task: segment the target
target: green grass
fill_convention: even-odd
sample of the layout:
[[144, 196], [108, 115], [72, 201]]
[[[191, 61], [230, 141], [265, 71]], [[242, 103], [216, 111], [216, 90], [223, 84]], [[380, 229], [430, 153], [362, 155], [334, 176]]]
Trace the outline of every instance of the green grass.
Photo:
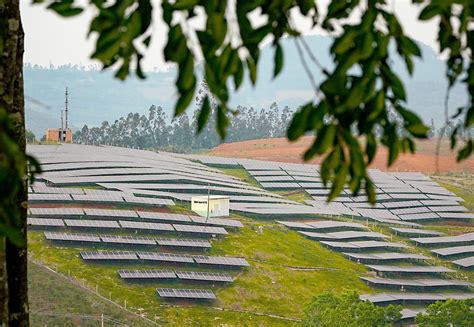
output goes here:
[[[211, 287], [216, 293], [218, 301], [212, 305], [221, 309], [215, 309], [205, 304], [171, 306], [160, 301], [155, 294], [156, 287], [207, 287], [196, 284], [186, 285], [160, 282], [155, 284], [126, 284], [118, 278], [116, 270], [125, 266], [104, 265], [84, 263], [79, 257], [79, 248], [59, 247], [46, 243], [41, 232], [29, 232], [30, 254], [36, 259], [46, 263], [49, 267], [55, 267], [66, 276], [69, 272], [78, 280], [84, 279], [93, 290], [98, 285], [99, 293], [108, 297], [110, 291], [112, 298], [122, 304], [126, 298], [129, 307], [136, 311], [142, 307], [149, 317], [160, 316], [160, 323], [204, 325], [226, 323], [232, 325], [287, 325], [293, 323], [286, 320], [237, 312], [239, 310], [250, 312], [276, 315], [291, 318], [300, 318], [305, 304], [316, 294], [326, 291], [342, 292], [349, 289], [365, 293], [374, 291], [358, 278], [367, 271], [363, 266], [349, 261], [342, 256], [323, 247], [318, 243], [307, 239], [296, 233], [274, 224], [257, 224], [247, 219], [241, 232], [229, 234], [225, 240], [214, 243], [211, 255], [245, 256], [252, 266], [241, 271], [229, 271], [238, 278], [228, 286]], [[148, 266], [130, 265], [134, 268], [155, 268], [164, 269], [171, 268], [163, 265]], [[257, 233], [257, 225], [265, 226], [262, 236]], [[311, 267], [317, 270], [299, 270], [291, 267]]]
[[[99, 322], [92, 320], [91, 316], [99, 319], [101, 314], [104, 314], [105, 318], [112, 318], [130, 326], [154, 326], [145, 320], [115, 306], [101, 299], [97, 296], [73, 284], [68, 280], [30, 261], [28, 267], [29, 272], [28, 281], [30, 310], [30, 322], [32, 326], [70, 326], [74, 325], [89, 326], [98, 326]], [[80, 316], [87, 316], [81, 319]]]
[[253, 186], [257, 187], [261, 187], [259, 183], [244, 169], [242, 168], [219, 168], [223, 173], [236, 177], [244, 181]]
[[304, 190], [296, 190], [291, 191], [287, 190], [281, 190], [279, 191], [273, 191], [273, 193], [276, 193], [281, 195], [285, 197], [286, 199], [305, 204], [307, 200], [313, 200], [313, 198]]

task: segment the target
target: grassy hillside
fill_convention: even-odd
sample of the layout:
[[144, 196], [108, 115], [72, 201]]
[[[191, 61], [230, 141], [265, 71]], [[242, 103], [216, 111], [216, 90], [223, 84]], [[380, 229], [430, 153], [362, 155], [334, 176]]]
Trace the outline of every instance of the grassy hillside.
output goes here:
[[95, 295], [73, 284], [68, 280], [36, 264], [29, 262], [29, 278], [28, 282], [30, 306], [30, 321], [32, 326], [100, 326], [99, 320], [102, 313], [104, 315], [104, 320], [107, 326], [112, 320], [118, 324], [126, 324], [130, 326], [152, 326], [154, 325], [141, 318], [131, 314], [101, 299]]
[[[275, 315], [287, 318], [300, 318], [304, 305], [313, 295], [325, 291], [341, 292], [349, 289], [364, 292], [374, 291], [359, 280], [358, 276], [365, 271], [365, 268], [352, 262], [312, 241], [308, 240], [294, 232], [289, 231], [273, 223], [260, 223], [244, 219], [245, 226], [241, 232], [231, 234], [224, 240], [214, 245], [211, 254], [245, 256], [252, 266], [241, 272], [230, 272], [238, 277], [235, 282], [226, 287], [214, 287], [218, 301], [212, 305], [198, 304], [171, 305], [161, 302], [155, 294], [155, 287], [173, 287], [173, 283], [135, 284], [126, 284], [118, 278], [116, 270], [125, 266], [104, 265], [84, 263], [78, 256], [80, 249], [69, 247], [58, 248], [46, 242], [41, 232], [29, 232], [30, 251], [33, 257], [65, 274], [69, 272], [78, 280], [84, 279], [86, 284], [93, 289], [97, 286], [100, 294], [108, 297], [110, 293], [113, 300], [123, 304], [125, 299], [129, 308], [137, 313], [140, 307], [151, 319], [158, 315], [160, 323], [172, 323], [182, 325], [187, 323], [212, 325], [224, 323], [235, 325], [249, 324], [254, 325], [287, 325], [295, 322], [264, 315]], [[146, 265], [147, 268], [168, 269], [163, 265]], [[263, 234], [256, 233], [258, 224], [264, 226]], [[129, 265], [134, 268], [145, 268], [137, 265]], [[203, 287], [192, 283], [190, 287]]]

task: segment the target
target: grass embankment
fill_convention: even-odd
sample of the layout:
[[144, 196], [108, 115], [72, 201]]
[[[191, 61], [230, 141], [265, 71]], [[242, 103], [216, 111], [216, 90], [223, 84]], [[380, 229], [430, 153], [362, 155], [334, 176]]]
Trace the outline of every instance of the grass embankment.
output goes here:
[[245, 169], [241, 168], [219, 168], [223, 173], [236, 177], [249, 184], [256, 187], [261, 187], [257, 180], [254, 179]]
[[[215, 243], [211, 251], [213, 255], [245, 256], [249, 261], [252, 267], [239, 272], [229, 272], [237, 277], [235, 282], [226, 287], [209, 285], [216, 293], [218, 301], [211, 305], [201, 304], [173, 306], [164, 303], [157, 298], [154, 290], [158, 287], [185, 287], [181, 284], [163, 282], [152, 284], [126, 284], [117, 277], [117, 270], [128, 266], [103, 265], [84, 263], [79, 257], [79, 248], [57, 247], [46, 242], [41, 232], [29, 232], [30, 252], [34, 258], [39, 260], [67, 275], [68, 271], [78, 280], [84, 279], [87, 285], [93, 289], [97, 286], [101, 294], [108, 297], [110, 292], [112, 299], [120, 303], [127, 301], [127, 306], [136, 313], [141, 307], [149, 318], [160, 317], [159, 323], [188, 324], [271, 325], [287, 325], [293, 322], [266, 316], [256, 316], [251, 313], [271, 314], [291, 318], [300, 318], [305, 304], [313, 295], [326, 291], [340, 292], [351, 289], [363, 293], [374, 292], [358, 278], [366, 271], [364, 267], [349, 261], [342, 256], [323, 247], [317, 242], [306, 239], [295, 232], [289, 231], [273, 223], [264, 225], [244, 219], [245, 226], [240, 232], [229, 234], [225, 240]], [[134, 268], [183, 269], [162, 265], [129, 265]], [[264, 226], [263, 235], [257, 233], [257, 225]], [[184, 285], [191, 288], [208, 286], [197, 284]], [[311, 268], [314, 270], [301, 270], [304, 268]], [[248, 313], [236, 312], [240, 310]]]
[[68, 280], [44, 268], [33, 263], [29, 262], [28, 268], [29, 272], [28, 286], [29, 290], [30, 314], [30, 322], [32, 326], [71, 326], [75, 325], [88, 326], [98, 326], [102, 313], [104, 316], [105, 325], [109, 325], [112, 319], [118, 324], [133, 326], [151, 326], [154, 325], [141, 318], [133, 315], [101, 299], [95, 295], [73, 284]]

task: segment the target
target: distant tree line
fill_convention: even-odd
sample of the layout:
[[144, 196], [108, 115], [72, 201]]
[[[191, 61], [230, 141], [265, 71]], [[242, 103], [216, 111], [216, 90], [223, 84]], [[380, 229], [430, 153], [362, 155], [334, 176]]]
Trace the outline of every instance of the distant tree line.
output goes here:
[[[138, 148], [143, 149], [166, 150], [178, 152], [183, 152], [191, 150], [212, 148], [222, 143], [215, 129], [215, 113], [211, 113], [208, 124], [196, 135], [198, 123], [198, 111], [193, 112], [192, 117], [184, 114], [175, 119], [171, 120], [161, 106], [152, 105], [149, 109], [147, 114], [131, 113], [112, 122], [105, 121], [98, 127], [91, 127], [84, 125], [81, 129], [73, 134], [73, 143], [90, 144], [108, 144], [117, 146]], [[268, 109], [257, 110], [252, 107], [248, 108], [241, 106], [237, 106], [238, 114], [232, 120], [225, 142], [231, 142], [265, 138], [282, 137], [286, 136], [286, 130], [293, 113], [291, 109], [286, 106], [281, 110], [277, 103], [272, 103]]]

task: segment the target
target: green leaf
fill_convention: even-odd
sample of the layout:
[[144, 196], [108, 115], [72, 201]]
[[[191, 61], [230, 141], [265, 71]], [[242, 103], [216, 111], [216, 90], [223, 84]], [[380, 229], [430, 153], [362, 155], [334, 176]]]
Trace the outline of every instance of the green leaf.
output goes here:
[[219, 105], [217, 108], [216, 128], [219, 135], [222, 140], [225, 139], [227, 130], [229, 123], [229, 119], [227, 116], [227, 109], [224, 107]]
[[247, 60], [246, 60], [249, 71], [250, 79], [253, 85], [255, 85], [256, 84], [257, 74], [256, 66], [254, 60], [250, 57], [248, 57]]
[[176, 86], [177, 86], [179, 91], [182, 92], [188, 90], [193, 87], [195, 83], [194, 68], [194, 62], [193, 57], [190, 55], [186, 57], [184, 61], [180, 63], [179, 68], [179, 74], [178, 78], [176, 82]]
[[372, 133], [368, 134], [367, 133], [366, 148], [366, 152], [369, 164], [372, 163], [373, 160], [375, 156], [377, 145], [376, 138], [375, 140], [375, 135]]
[[353, 29], [349, 29], [344, 32], [340, 37], [335, 40], [331, 48], [331, 52], [335, 54], [340, 54], [344, 53], [350, 49], [352, 46], [353, 48], [355, 38], [358, 36], [357, 31], [358, 30]]
[[75, 16], [83, 12], [83, 8], [77, 7], [73, 7], [73, 1], [69, 0], [64, 0], [62, 1], [58, 1], [51, 3], [48, 7], [48, 9], [50, 9], [54, 11], [60, 15], [64, 17], [70, 17]]
[[457, 157], [457, 161], [459, 162], [466, 159], [472, 154], [474, 146], [472, 140], [469, 140], [465, 146], [465, 147], [461, 149], [458, 153]]
[[275, 52], [275, 56], [274, 61], [275, 65], [274, 68], [274, 72], [273, 76], [276, 77], [281, 71], [283, 67], [283, 51], [279, 43], [276, 44]]
[[389, 86], [393, 92], [396, 97], [404, 101], [406, 101], [406, 96], [403, 84], [396, 74], [395, 74], [386, 66], [382, 66], [381, 70], [384, 77], [385, 77], [387, 81]]
[[[468, 110], [466, 114], [466, 116], [464, 125], [467, 129], [468, 128], [472, 125], [474, 125], [474, 106], [471, 106]], [[472, 93], [471, 96], [472, 98]]]
[[369, 111], [368, 109], [367, 121], [372, 121], [376, 119], [383, 110], [385, 107], [385, 96], [384, 92], [382, 90], [378, 91], [373, 99], [370, 104], [371, 104]]
[[287, 136], [290, 141], [295, 141], [305, 133], [307, 120], [308, 115], [311, 110], [313, 106], [313, 102], [310, 102], [305, 105], [297, 112], [294, 115], [291, 121], [287, 131]]
[[146, 47], [150, 47], [149, 46], [151, 39], [151, 35], [147, 37], [146, 37], [143, 42]]
[[173, 5], [172, 3], [172, 7], [177, 10], [189, 10], [191, 9], [199, 3], [199, 0], [177, 0]]
[[442, 13], [442, 8], [437, 6], [433, 4], [429, 5], [427, 5], [421, 12], [419, 16], [419, 19], [422, 20], [428, 20]]
[[368, 176], [366, 176], [365, 179], [365, 190], [368, 200], [369, 203], [374, 204], [375, 204], [376, 200], [375, 188], [372, 182]]
[[403, 36], [399, 38], [400, 47], [401, 47], [410, 54], [415, 56], [420, 57], [422, 56], [421, 51], [417, 44], [410, 38], [408, 37]]
[[345, 163], [341, 163], [341, 164], [338, 170], [337, 170], [335, 178], [333, 182], [331, 190], [328, 196], [327, 202], [329, 202], [339, 195], [343, 189], [346, 182], [346, 178], [348, 173], [348, 168], [346, 164]]
[[191, 102], [193, 98], [194, 94], [194, 87], [181, 94], [176, 104], [175, 109], [174, 116], [176, 117], [183, 113]]
[[302, 14], [306, 16], [309, 12], [311, 9], [315, 7], [315, 3], [314, 0], [297, 0], [297, 3], [299, 7]]
[[201, 109], [198, 116], [198, 120], [197, 129], [198, 133], [204, 128], [207, 123], [209, 119], [210, 111], [211, 105], [210, 107], [210, 102], [208, 97], [207, 95], [204, 99]]
[[427, 138], [429, 130], [430, 129], [426, 126], [422, 124], [412, 124], [414, 125], [410, 125], [406, 126], [407, 131], [408, 131], [414, 136], [420, 138]]
[[234, 80], [234, 82], [235, 90], [239, 89], [242, 83], [243, 79], [244, 71], [244, 67], [241, 60], [239, 58], [237, 69], [234, 75], [233, 74]]
[[396, 131], [394, 127], [390, 133], [389, 132], [388, 139], [389, 154], [388, 157], [388, 167], [390, 167], [396, 160], [399, 154], [399, 150], [400, 146], [398, 138], [396, 134]]

